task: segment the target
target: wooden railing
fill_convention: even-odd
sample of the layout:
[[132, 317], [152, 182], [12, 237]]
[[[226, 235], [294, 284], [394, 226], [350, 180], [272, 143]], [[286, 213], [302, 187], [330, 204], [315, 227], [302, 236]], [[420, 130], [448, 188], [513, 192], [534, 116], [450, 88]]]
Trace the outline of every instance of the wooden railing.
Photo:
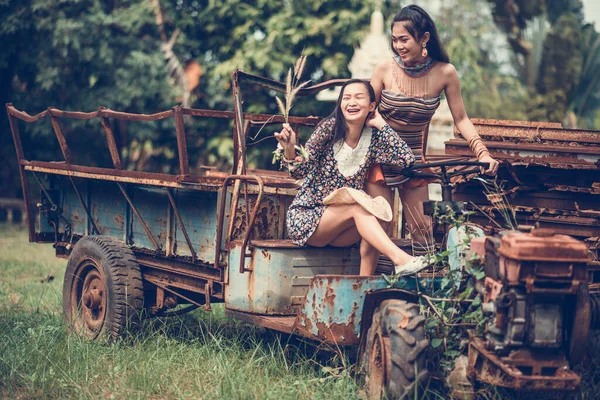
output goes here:
[[[26, 219], [25, 208], [24, 203], [22, 199], [12, 198], [0, 198], [0, 210], [6, 210], [6, 218], [5, 222], [10, 223], [19, 223], [24, 224]], [[20, 219], [16, 220], [15, 217], [15, 211], [19, 211]], [[1, 218], [0, 221], [4, 221]]]

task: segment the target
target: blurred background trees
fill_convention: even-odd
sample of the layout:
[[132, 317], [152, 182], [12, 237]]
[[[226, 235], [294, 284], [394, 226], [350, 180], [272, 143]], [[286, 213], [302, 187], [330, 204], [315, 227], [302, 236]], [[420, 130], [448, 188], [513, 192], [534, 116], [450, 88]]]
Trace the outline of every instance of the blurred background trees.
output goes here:
[[[315, 82], [351, 76], [347, 66], [362, 37], [368, 32], [370, 16], [378, 2], [389, 24], [395, 13], [410, 2], [365, 0], [161, 0], [0, 0], [0, 99], [34, 115], [50, 106], [66, 110], [92, 111], [101, 106], [125, 112], [150, 113], [166, 110], [183, 101], [183, 92], [174, 82], [171, 58], [175, 57], [182, 69], [193, 72], [199, 83], [188, 98], [192, 107], [231, 110], [230, 77], [235, 68], [281, 81], [302, 50], [309, 57], [304, 77]], [[598, 114], [600, 107], [600, 38], [593, 25], [584, 25], [580, 0], [488, 0], [486, 4], [476, 0], [445, 0], [434, 18], [449, 53], [460, 74], [465, 103], [470, 117], [564, 121], [572, 126], [600, 129]], [[178, 171], [173, 121], [149, 123], [112, 123], [126, 168], [167, 172]], [[232, 155], [231, 121], [195, 118], [187, 130], [191, 165], [207, 164], [227, 168]], [[110, 160], [99, 122], [64, 121], [67, 140], [81, 163], [97, 166], [110, 166]], [[60, 152], [49, 124], [20, 124], [27, 158], [61, 160]], [[1, 112], [0, 121], [0, 196], [16, 196], [19, 190], [14, 151], [5, 112]], [[247, 112], [277, 112], [273, 94], [243, 87]], [[334, 104], [302, 98], [291, 114], [327, 115]], [[269, 146], [251, 147], [249, 160], [258, 168], [270, 165]], [[177, 32], [170, 54], [163, 44]], [[156, 2], [161, 5], [162, 21], [157, 23]], [[414, 1], [428, 10], [428, 1]], [[260, 137], [271, 133], [265, 128]]]

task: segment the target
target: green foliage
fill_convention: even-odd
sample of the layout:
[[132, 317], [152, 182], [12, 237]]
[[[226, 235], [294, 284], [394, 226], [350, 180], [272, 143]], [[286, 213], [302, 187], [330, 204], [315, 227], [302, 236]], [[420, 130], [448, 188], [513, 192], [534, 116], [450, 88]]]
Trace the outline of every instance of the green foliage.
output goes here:
[[475, 0], [458, 0], [446, 4], [441, 13], [441, 17], [436, 23], [443, 43], [451, 61], [456, 67], [461, 79], [461, 91], [465, 105], [470, 117], [505, 119], [527, 119], [523, 105], [527, 97], [527, 93], [517, 77], [502, 71], [502, 61], [498, 58], [499, 48], [503, 43], [497, 39], [501, 32], [494, 25], [488, 9]]
[[[476, 255], [469, 259], [463, 269], [458, 265], [452, 265], [448, 262], [449, 250], [432, 256], [437, 268], [444, 268], [445, 272], [438, 289], [422, 296], [422, 309], [427, 318], [426, 329], [431, 340], [432, 346], [436, 351], [442, 373], [445, 377], [451, 372], [455, 359], [462, 354], [466, 354], [468, 339], [468, 329], [472, 330], [481, 335], [485, 322], [480, 306], [482, 299], [480, 294], [475, 289], [476, 284], [484, 278], [483, 267], [480, 259]], [[465, 232], [464, 242], [459, 244], [460, 248], [453, 251], [467, 250], [475, 233], [467, 223], [468, 213], [457, 214], [448, 209], [444, 214], [440, 215], [440, 223], [445, 222]]]
[[[583, 5], [581, 0], [547, 0], [525, 1], [487, 0], [493, 5], [492, 10], [494, 21], [507, 35], [507, 39], [516, 55], [514, 61], [521, 76], [521, 80], [528, 88], [527, 113], [530, 120], [546, 120], [560, 122], [564, 121], [568, 110], [572, 110], [571, 125], [576, 125], [578, 119], [582, 118], [583, 127], [593, 127], [594, 113], [600, 108], [600, 104], [591, 93], [598, 93], [597, 68], [590, 68], [598, 57], [598, 51], [593, 45], [597, 33], [592, 26], [583, 26]], [[544, 28], [541, 17], [549, 23], [551, 27], [547, 35], [539, 27]], [[543, 49], [539, 48], [543, 37]], [[543, 51], [542, 58], [537, 55]], [[533, 36], [526, 34], [533, 31]]]
[[[92, 111], [101, 106], [134, 113], [151, 113], [169, 109], [177, 103], [177, 94], [171, 85], [160, 48], [161, 42], [151, 0], [102, 1], [98, 0], [72, 0], [59, 2], [48, 0], [1, 0], [0, 5], [0, 38], [3, 48], [0, 54], [0, 100], [33, 114], [52, 106], [67, 110]], [[183, 63], [190, 60], [198, 61], [205, 72], [192, 99], [192, 107], [222, 110], [232, 109], [230, 86], [231, 73], [236, 68], [282, 81], [288, 68], [303, 49], [308, 58], [305, 75], [314, 80], [349, 77], [347, 66], [354, 49], [368, 29], [370, 15], [376, 2], [348, 1], [227, 0], [223, 1], [162, 0], [161, 4], [167, 36], [179, 28], [181, 32], [173, 50]], [[173, 121], [142, 124], [112, 123], [125, 168], [177, 173], [178, 164]], [[231, 137], [232, 121], [196, 118], [186, 128], [191, 167], [209, 163], [224, 169], [230, 168], [231, 152], [224, 152]], [[75, 122], [63, 126], [73, 154], [79, 154], [89, 166], [111, 166], [100, 122]], [[20, 128], [28, 159], [62, 160], [49, 124], [21, 124]], [[278, 112], [273, 93], [257, 91], [254, 87], [243, 87], [247, 112]], [[293, 111], [305, 115], [327, 115], [331, 110], [332, 104], [301, 98]], [[14, 162], [0, 168], [0, 190], [17, 194], [18, 180]], [[271, 148], [266, 145], [251, 150], [248, 158], [253, 167], [268, 167]], [[14, 161], [14, 151], [9, 134], [0, 136], [0, 156]], [[395, 11], [400, 7], [392, 1], [384, 1], [384, 14], [393, 6]], [[0, 124], [4, 133], [8, 130], [7, 116], [0, 114]], [[214, 140], [223, 140], [225, 145], [216, 145]]]
[[505, 0], [488, 0], [492, 5], [492, 10], [495, 23], [505, 32], [510, 35], [517, 36], [521, 30], [525, 28], [528, 20], [540, 15], [544, 12], [546, 0], [518, 0], [509, 2]]
[[567, 107], [572, 97], [573, 90], [577, 85], [581, 74], [582, 58], [582, 39], [580, 26], [575, 14], [565, 14], [558, 18], [551, 32], [547, 35], [544, 45], [544, 49], [538, 79], [536, 86], [537, 94], [543, 96], [543, 108], [546, 114], [544, 120], [561, 122], [565, 115]]
[[583, 25], [584, 18], [583, 11], [583, 2], [580, 0], [546, 0], [546, 5], [548, 20], [554, 26], [559, 20], [562, 15], [574, 15], [578, 21], [579, 25]]
[[588, 24], [584, 26], [582, 34], [583, 60], [580, 81], [574, 90], [573, 99], [570, 106], [579, 121], [579, 126], [583, 128], [600, 129], [600, 123], [593, 121], [600, 110], [600, 72], [600, 38], [600, 34], [595, 30], [594, 25]]

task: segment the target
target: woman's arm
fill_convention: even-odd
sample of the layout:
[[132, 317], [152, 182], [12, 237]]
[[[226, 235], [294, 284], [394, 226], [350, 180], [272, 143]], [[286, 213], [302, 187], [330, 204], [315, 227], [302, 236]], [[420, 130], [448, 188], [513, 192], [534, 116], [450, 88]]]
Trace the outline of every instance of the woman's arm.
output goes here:
[[374, 149], [373, 162], [379, 164], [389, 164], [398, 165], [404, 168], [413, 164], [415, 160], [414, 154], [408, 145], [400, 137], [383, 119], [376, 109], [373, 118], [367, 121], [367, 125], [378, 130], [375, 136], [373, 145]]
[[284, 124], [281, 132], [274, 134], [284, 150], [284, 158], [283, 163], [288, 169], [292, 177], [296, 179], [301, 179], [307, 176], [310, 171], [314, 168], [315, 164], [320, 158], [326, 146], [325, 146], [332, 134], [334, 119], [327, 119], [318, 124], [306, 144], [305, 148], [308, 158], [296, 157], [295, 150], [295, 146], [297, 142], [297, 135], [293, 130], [289, 124]]
[[370, 82], [375, 92], [376, 102], [379, 103], [382, 91], [385, 89], [385, 77], [389, 69], [389, 59], [387, 59], [382, 62], [378, 64], [375, 68], [372, 76]]
[[477, 157], [479, 161], [491, 163], [489, 167], [485, 172], [489, 174], [495, 175], [498, 168], [498, 162], [490, 156], [489, 152], [481, 140], [474, 126], [468, 117], [466, 112], [461, 93], [459, 76], [455, 68], [452, 64], [445, 64], [443, 74], [446, 82], [445, 89], [446, 97], [455, 125], [469, 144]]

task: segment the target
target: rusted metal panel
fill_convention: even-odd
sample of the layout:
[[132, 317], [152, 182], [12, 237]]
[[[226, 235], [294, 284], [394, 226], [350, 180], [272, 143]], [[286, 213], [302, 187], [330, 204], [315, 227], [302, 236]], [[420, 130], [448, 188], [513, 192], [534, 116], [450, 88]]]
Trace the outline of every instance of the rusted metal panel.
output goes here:
[[[600, 147], [591, 147], [542, 144], [516, 143], [493, 141], [487, 140], [485, 143], [493, 157], [502, 160], [509, 160], [514, 164], [520, 162], [547, 166], [553, 168], [590, 169], [596, 169], [600, 168]], [[472, 152], [465, 140], [453, 139], [446, 143], [446, 153], [461, 156], [472, 156]]]
[[[600, 132], [591, 130], [575, 129], [565, 129], [558, 123], [523, 121], [497, 120], [471, 119], [481, 137], [485, 139], [508, 141], [512, 141], [516, 143], [530, 142], [531, 143], [554, 142], [559, 143], [564, 142], [572, 144], [575, 143], [600, 144]], [[460, 132], [455, 128], [455, 137], [461, 137]]]
[[135, 215], [132, 221], [131, 234], [130, 239], [132, 244], [140, 247], [154, 249], [157, 251], [164, 251], [166, 244], [166, 240], [169, 234], [167, 222], [167, 210], [169, 206], [168, 198], [165, 192], [158, 188], [146, 187], [139, 185], [127, 187], [127, 192], [122, 191], [126, 198], [131, 197], [130, 206]]
[[[568, 368], [568, 363], [557, 364], [552, 356], [547, 360], [530, 357], [521, 364], [516, 360], [512, 360], [507, 357], [500, 357], [485, 348], [485, 343], [479, 338], [471, 336], [469, 342], [467, 375], [473, 379], [493, 385], [522, 390], [574, 390], [578, 388], [580, 383], [580, 377]], [[525, 367], [529, 370], [535, 370], [535, 374], [524, 374]], [[542, 375], [542, 367], [545, 373]]]
[[536, 229], [533, 234], [521, 232], [510, 232], [501, 237], [501, 246], [498, 251], [503, 256], [514, 260], [559, 261], [586, 263], [588, 258], [587, 250], [587, 246], [582, 242], [565, 235], [555, 235], [552, 230]]
[[139, 263], [151, 268], [160, 270], [166, 272], [176, 273], [182, 276], [186, 276], [192, 278], [200, 278], [200, 279], [217, 281], [221, 280], [223, 274], [222, 270], [216, 268], [211, 264], [198, 262], [193, 264], [188, 261], [192, 261], [184, 258], [172, 258], [161, 256], [156, 256], [155, 252], [150, 253], [147, 249], [133, 248]]
[[[92, 217], [101, 234], [117, 237], [127, 243], [130, 235], [130, 227], [128, 224], [128, 206], [126, 200], [114, 183], [101, 181], [87, 181], [87, 196], [90, 200], [89, 205]], [[64, 188], [63, 191], [67, 197], [73, 196], [72, 192]], [[73, 207], [73, 211], [83, 214], [82, 207]], [[83, 235], [88, 232], [75, 232]], [[66, 215], [73, 216], [72, 212]], [[69, 204], [73, 204], [72, 200]]]
[[[215, 263], [217, 224], [217, 205], [218, 193], [202, 191], [177, 189], [174, 193], [174, 196], [183, 224], [199, 260], [209, 263]], [[175, 254], [182, 256], [193, 256], [189, 249], [181, 224], [177, 221], [175, 232]]]
[[317, 274], [353, 275], [359, 272], [360, 257], [358, 248], [344, 248], [326, 247], [322, 248], [308, 247], [292, 247], [284, 242], [282, 248], [271, 245], [267, 241], [257, 242], [262, 246], [252, 246], [251, 252], [252, 256], [248, 259], [247, 266], [252, 272], [239, 273], [238, 265], [241, 254], [242, 242], [232, 242], [227, 258], [228, 264], [228, 285], [225, 295], [225, 302], [228, 309], [251, 313], [270, 315], [293, 315], [297, 313], [299, 306], [307, 293], [310, 280]]
[[22, 165], [29, 171], [38, 171], [48, 173], [104, 180], [116, 181], [128, 183], [136, 183], [155, 186], [184, 187], [194, 188], [198, 190], [210, 190], [217, 191], [222, 183], [222, 179], [211, 177], [193, 177], [193, 181], [188, 182], [184, 185], [179, 183], [176, 175], [113, 169], [83, 166], [77, 165], [68, 165], [49, 162], [37, 161], [22, 161]]
[[299, 334], [329, 343], [346, 346], [359, 344], [360, 325], [366, 291], [388, 288], [388, 283], [381, 277], [348, 276], [332, 275], [318, 275], [311, 279], [307, 294], [295, 324], [295, 329]]
[[[595, 214], [600, 208], [600, 180], [597, 173], [600, 168], [600, 131], [563, 129], [557, 126], [509, 121], [476, 121], [476, 126], [493, 156], [504, 161], [498, 172], [498, 180], [503, 185], [498, 194], [504, 195], [515, 213], [519, 224], [538, 224], [542, 227], [552, 229], [558, 233], [583, 238], [600, 236], [600, 214]], [[485, 197], [481, 183], [468, 177], [455, 180], [454, 200], [463, 200], [474, 204], [473, 210], [477, 212], [470, 220], [495, 227], [483, 213], [490, 215], [500, 226], [505, 224], [497, 208]], [[446, 153], [473, 157], [464, 139], [454, 139], [446, 142]]]
[[293, 333], [294, 322], [296, 318], [293, 316], [270, 316], [251, 314], [233, 310], [226, 309], [225, 314], [234, 318], [267, 328], [290, 334]]
[[283, 249], [287, 248], [292, 249], [298, 249], [302, 247], [297, 245], [289, 239], [275, 239], [273, 240], [254, 240], [250, 241], [250, 245], [254, 247], [269, 248], [276, 248]]
[[[280, 231], [280, 224], [284, 224], [286, 220], [281, 220], [280, 215], [280, 208], [284, 206], [280, 201], [279, 196], [265, 196], [259, 204], [254, 222], [251, 227], [251, 237], [260, 240], [266, 240], [277, 239]], [[238, 200], [237, 212], [236, 212], [231, 235], [231, 240], [241, 240], [248, 228], [248, 216], [244, 211], [246, 207], [244, 196]], [[256, 195], [248, 195], [248, 205], [252, 210], [256, 205]]]
[[[220, 176], [211, 174], [209, 177], [202, 177], [190, 176], [188, 181], [180, 182], [179, 176], [164, 174], [100, 168], [75, 165], [67, 165], [48, 162], [23, 160], [21, 163], [25, 171], [39, 172], [56, 175], [70, 176], [79, 178], [138, 184], [153, 186], [176, 188], [181, 188], [202, 191], [218, 191], [222, 185], [223, 181]], [[265, 183], [264, 193], [286, 195], [296, 195], [296, 189], [290, 188], [291, 185], [285, 183], [284, 187], [270, 186]], [[257, 185], [249, 184], [248, 189], [249, 193], [256, 193], [259, 189]], [[271, 179], [267, 177], [266, 180], [271, 185], [277, 185], [277, 180]]]
[[[59, 181], [60, 192], [62, 197], [61, 202], [63, 205], [63, 215], [69, 222], [71, 226], [71, 229], [74, 234], [83, 235], [87, 234], [91, 227], [91, 226], [96, 226], [97, 234], [103, 234], [99, 227], [95, 224], [95, 220], [92, 225], [93, 217], [91, 208], [89, 208], [89, 216], [74, 190], [69, 190], [67, 186], [68, 178], [61, 177]], [[86, 202], [88, 198], [87, 190], [79, 192]], [[122, 227], [120, 239], [124, 237], [124, 227]], [[116, 229], [112, 234], [117, 234]]]
[[169, 232], [167, 236], [166, 247], [169, 256], [174, 251], [171, 247], [171, 242], [173, 239], [173, 235], [171, 234], [172, 224], [170, 217], [172, 209], [173, 214], [174, 213], [177, 220], [178, 227], [181, 229], [192, 257], [192, 261], [195, 262], [197, 257], [197, 255], [186, 228], [181, 217], [176, 201], [171, 193], [169, 188], [165, 188], [166, 193], [169, 199], [171, 207], [168, 211], [167, 216], [167, 224]]
[[[477, 127], [484, 125], [501, 126], [508, 126], [529, 127], [552, 128], [562, 128], [562, 124], [558, 122], [536, 121], [529, 121], [507, 120], [491, 119], [475, 118], [471, 118], [471, 122]], [[459, 133], [459, 132], [456, 126], [454, 126], [455, 133]]]
[[[52, 107], [38, 114], [31, 116], [26, 112], [18, 110], [11, 103], [7, 103], [7, 110], [8, 114], [29, 123], [34, 122], [51, 115], [67, 118], [83, 120], [87, 120], [97, 118], [112, 118], [121, 120], [140, 121], [154, 121], [168, 118], [173, 116], [173, 110], [169, 110], [152, 114], [137, 114], [115, 111], [102, 107], [93, 112], [79, 112], [65, 111]], [[183, 115], [214, 118], [233, 119], [234, 115], [234, 111], [226, 111], [199, 109], [182, 108]], [[243, 113], [244, 119], [260, 122], [280, 123], [284, 121], [282, 117], [265, 114]], [[315, 125], [321, 119], [318, 117], [311, 116], [307, 117], [299, 117], [289, 116], [289, 122], [305, 125]]]

